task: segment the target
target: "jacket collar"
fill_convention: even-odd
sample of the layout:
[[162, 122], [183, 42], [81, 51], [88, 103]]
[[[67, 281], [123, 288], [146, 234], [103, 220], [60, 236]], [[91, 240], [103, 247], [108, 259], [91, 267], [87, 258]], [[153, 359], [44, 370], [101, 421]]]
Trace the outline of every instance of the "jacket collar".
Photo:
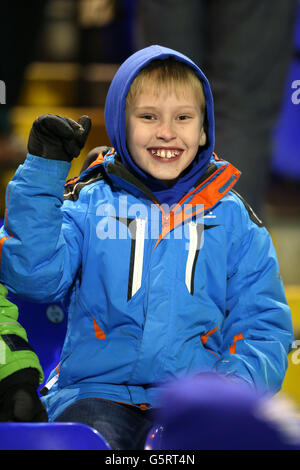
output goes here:
[[[188, 204], [191, 206], [203, 205], [205, 210], [210, 209], [231, 190], [240, 177], [241, 172], [228, 162], [219, 158], [213, 153], [213, 157], [205, 172], [190, 191], [174, 206], [171, 212], [178, 212], [178, 207]], [[126, 189], [138, 196], [143, 195], [160, 206], [160, 202], [147, 186], [141, 182], [138, 178], [125, 167], [113, 148], [105, 147], [83, 172], [80, 176], [84, 176], [95, 170], [105, 172], [112, 184]]]
[[78, 197], [78, 193], [85, 184], [105, 178], [111, 185], [127, 190], [138, 198], [145, 197], [157, 205], [162, 214], [162, 221], [167, 220], [167, 223], [162, 223], [161, 232], [155, 246], [172, 230], [179, 225], [196, 216], [200, 216], [215, 206], [233, 187], [239, 179], [241, 172], [228, 162], [219, 158], [214, 154], [211, 162], [204, 173], [193, 188], [176, 204], [172, 206], [171, 210], [167, 212], [147, 186], [146, 186], [124, 166], [118, 156], [112, 148], [106, 148], [105, 152], [100, 152], [79, 177], [68, 181], [66, 184], [66, 189], [71, 195], [71, 199]]

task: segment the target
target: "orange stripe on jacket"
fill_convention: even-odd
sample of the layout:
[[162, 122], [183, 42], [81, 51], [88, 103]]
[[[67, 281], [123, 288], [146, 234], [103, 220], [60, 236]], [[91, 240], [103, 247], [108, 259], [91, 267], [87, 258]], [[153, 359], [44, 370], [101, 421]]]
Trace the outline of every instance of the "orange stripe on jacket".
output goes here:
[[[206, 186], [203, 190], [196, 193], [190, 202], [190, 204], [201, 204], [204, 206], [204, 210], [210, 209], [214, 205], [229, 191], [236, 182], [241, 173], [240, 171], [235, 168], [230, 164], [225, 168], [212, 183]], [[232, 178], [230, 177], [234, 177], [224, 192], [220, 192], [220, 189]]]
[[219, 326], [218, 326], [213, 329], [209, 331], [205, 334], [202, 337], [201, 335], [201, 340], [202, 344], [205, 344], [210, 336], [215, 332], [218, 330]]
[[236, 352], [236, 342], [239, 340], [245, 339], [244, 338], [242, 334], [242, 333], [240, 333], [238, 334], [233, 337], [233, 341], [234, 341], [232, 345], [230, 346], [229, 351], [231, 354], [235, 354]]
[[[234, 185], [239, 177], [241, 172], [229, 163], [223, 165], [219, 168], [208, 178], [197, 187], [183, 197], [170, 213], [166, 214], [158, 203], [154, 201], [161, 211], [162, 213], [162, 231], [156, 243], [155, 248], [156, 248], [160, 241], [173, 229], [177, 226], [193, 216], [197, 215], [213, 207]], [[187, 205], [187, 208], [184, 207], [180, 210], [179, 210], [183, 203], [194, 194], [194, 195]], [[190, 211], [191, 206], [196, 206], [193, 212]], [[219, 190], [226, 185], [226, 189], [222, 192]], [[210, 184], [206, 184], [211, 180], [213, 180]], [[217, 172], [219, 176], [215, 176]]]
[[213, 155], [216, 161], [219, 161], [224, 160], [220, 157], [218, 157], [218, 155], [214, 152], [213, 151]]
[[76, 183], [75, 182], [79, 180], [80, 176], [73, 178], [65, 183], [65, 187], [66, 186]]
[[93, 317], [92, 317], [94, 328], [96, 338], [99, 339], [104, 340], [106, 338], [106, 334], [103, 331], [99, 326]]
[[183, 204], [185, 201], [187, 199], [193, 194], [198, 192], [201, 191], [201, 187], [204, 187], [210, 180], [214, 179], [214, 178], [216, 174], [217, 173], [221, 174], [224, 169], [225, 169], [226, 165], [227, 164], [225, 164], [220, 167], [212, 174], [198, 186], [191, 191], [182, 198], [176, 206], [177, 207]]
[[173, 229], [182, 223], [186, 220], [194, 216], [203, 212], [203, 207], [197, 208], [192, 212], [189, 211], [191, 205], [189, 205], [179, 212], [175, 212], [177, 207], [177, 206], [169, 213], [164, 212], [162, 208], [156, 203], [160, 209], [162, 213], [162, 230], [160, 235], [156, 243], [155, 248], [161, 240], [163, 238]]
[[88, 169], [91, 168], [96, 165], [104, 162], [104, 158], [102, 153], [99, 153], [99, 154], [95, 160], [88, 166]]
[[104, 155], [106, 156], [104, 157], [102, 153], [100, 152], [97, 157], [88, 167], [89, 168], [91, 168], [96, 165], [104, 162], [104, 160], [106, 159], [104, 158], [114, 154], [115, 153], [115, 149], [114, 148], [110, 148], [112, 149]]

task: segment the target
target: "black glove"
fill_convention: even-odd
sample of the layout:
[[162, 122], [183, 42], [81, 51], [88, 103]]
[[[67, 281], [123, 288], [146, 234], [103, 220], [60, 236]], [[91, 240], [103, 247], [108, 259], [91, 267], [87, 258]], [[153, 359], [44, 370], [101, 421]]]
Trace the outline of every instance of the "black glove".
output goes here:
[[53, 114], [45, 114], [38, 117], [34, 122], [29, 136], [28, 145], [28, 152], [33, 155], [49, 159], [59, 160], [71, 162], [73, 158], [78, 156], [86, 141], [91, 127], [91, 119], [87, 116], [81, 116], [77, 122], [71, 119]]
[[0, 422], [14, 421], [15, 422], [47, 422], [48, 418], [46, 410], [39, 398], [37, 392], [37, 388], [39, 384], [39, 374], [37, 370], [33, 368], [25, 368], [27, 369], [22, 369], [12, 374], [0, 381]]

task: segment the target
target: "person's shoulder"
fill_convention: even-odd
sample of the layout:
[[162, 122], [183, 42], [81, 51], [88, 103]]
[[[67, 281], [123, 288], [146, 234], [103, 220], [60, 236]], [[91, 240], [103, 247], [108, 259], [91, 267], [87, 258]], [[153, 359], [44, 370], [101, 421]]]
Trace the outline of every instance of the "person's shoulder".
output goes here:
[[260, 218], [252, 207], [243, 196], [234, 189], [233, 189], [229, 192], [231, 192], [232, 196], [237, 203], [238, 203], [241, 208], [241, 209], [245, 214], [253, 223], [259, 227], [264, 227], [264, 224], [261, 218]]
[[244, 197], [239, 194], [236, 190], [231, 189], [212, 210], [215, 217], [215, 221], [222, 225], [229, 238], [233, 240], [243, 241], [252, 236], [254, 232], [258, 235], [265, 236], [267, 230], [263, 222], [255, 212], [251, 206]]
[[222, 200], [223, 209], [234, 213], [238, 216], [245, 220], [245, 222], [249, 221], [252, 225], [252, 223], [259, 227], [265, 226], [263, 222], [252, 207], [242, 195], [234, 189], [231, 189], [227, 194]]
[[99, 188], [99, 183], [106, 184], [105, 173], [103, 170], [103, 164], [106, 156], [111, 153], [112, 148], [105, 146], [101, 146], [93, 149], [89, 152], [85, 159], [80, 172], [80, 175], [67, 181], [65, 185], [64, 200], [72, 201], [76, 201], [85, 194]]
[[94, 168], [94, 169], [85, 173], [85, 174], [71, 179], [66, 182], [64, 192], [64, 200], [76, 202], [81, 196], [84, 196], [87, 190], [91, 190], [95, 187], [95, 183], [104, 182], [103, 172], [98, 168]]

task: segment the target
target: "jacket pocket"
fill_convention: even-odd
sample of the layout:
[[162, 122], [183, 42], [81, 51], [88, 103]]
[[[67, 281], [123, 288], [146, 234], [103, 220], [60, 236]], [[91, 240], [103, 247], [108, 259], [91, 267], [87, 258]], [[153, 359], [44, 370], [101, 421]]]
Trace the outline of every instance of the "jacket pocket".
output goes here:
[[218, 358], [220, 358], [220, 355], [213, 350], [215, 343], [213, 336], [218, 330], [219, 329], [219, 325], [216, 326], [216, 327], [208, 331], [200, 337], [202, 345], [203, 345], [207, 352], [208, 352], [214, 355]]

